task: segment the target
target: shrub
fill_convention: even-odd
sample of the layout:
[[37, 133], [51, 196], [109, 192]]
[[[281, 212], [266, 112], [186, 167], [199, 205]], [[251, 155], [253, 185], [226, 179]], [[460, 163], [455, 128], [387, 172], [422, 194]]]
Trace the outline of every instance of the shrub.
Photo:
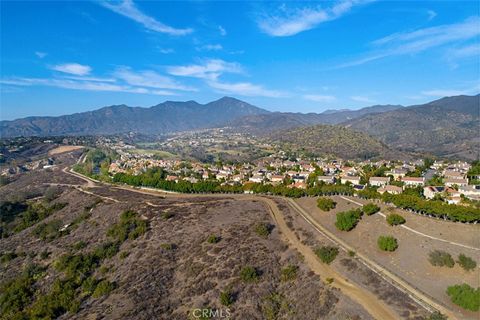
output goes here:
[[434, 266], [441, 266], [439, 267], [445, 266], [451, 268], [454, 266], [455, 262], [451, 255], [448, 253], [444, 251], [439, 250], [435, 250], [429, 253], [429, 262]]
[[369, 216], [376, 213], [380, 211], [380, 207], [372, 203], [371, 203], [364, 205], [362, 208], [362, 212]]
[[464, 255], [465, 254], [459, 254], [457, 262], [464, 270], [469, 271], [476, 268], [476, 263], [473, 259], [469, 257]]
[[41, 252], [40, 257], [43, 260], [48, 259], [51, 253], [49, 251], [45, 250]]
[[72, 247], [74, 250], [78, 250], [77, 251], [82, 249], [86, 247], [87, 246], [86, 242], [85, 242], [81, 240], [81, 241], [76, 242]]
[[233, 294], [232, 293], [230, 289], [227, 289], [221, 292], [219, 297], [220, 299], [220, 303], [225, 306], [229, 306], [233, 304], [234, 300]]
[[337, 213], [336, 218], [335, 226], [340, 230], [343, 231], [349, 231], [353, 229], [357, 224], [361, 217], [362, 213], [360, 210], [351, 210], [349, 211]]
[[61, 220], [53, 220], [47, 223], [42, 223], [35, 227], [34, 231], [33, 229], [33, 234], [43, 240], [51, 241], [62, 236], [63, 235], [67, 233], [66, 231], [60, 231], [63, 225]]
[[436, 311], [431, 314], [430, 315], [428, 319], [429, 320], [448, 320], [448, 317], [437, 311]]
[[54, 186], [50, 186], [50, 187], [46, 189], [44, 196], [45, 200], [49, 202], [53, 201], [54, 200], [60, 195], [61, 191], [58, 187]]
[[160, 247], [165, 250], [171, 250], [175, 249], [175, 245], [170, 243], [164, 243], [160, 244]]
[[332, 284], [334, 282], [334, 278], [329, 277], [327, 278], [326, 279], [327, 284]]
[[478, 311], [480, 307], [480, 288], [475, 289], [471, 287], [467, 284], [463, 284], [461, 285], [457, 285], [451, 286], [447, 288], [447, 293], [450, 297], [452, 302], [460, 306], [465, 309], [473, 311]]
[[380, 236], [377, 241], [378, 246], [381, 250], [386, 251], [391, 251], [389, 252], [395, 251], [398, 247], [397, 239], [393, 237], [389, 236]]
[[213, 234], [212, 234], [207, 238], [207, 242], [213, 244], [218, 243], [221, 239], [221, 237], [219, 236], [217, 236]]
[[336, 202], [329, 198], [323, 197], [321, 197], [317, 199], [317, 207], [323, 211], [329, 211], [335, 208], [336, 204]]
[[318, 247], [314, 250], [315, 254], [319, 257], [321, 261], [327, 264], [329, 264], [334, 261], [339, 252], [338, 248], [337, 247], [329, 246], [324, 246], [322, 247]]
[[166, 211], [161, 214], [161, 218], [164, 220], [167, 220], [173, 217], [175, 215], [171, 212]]
[[260, 236], [266, 238], [268, 237], [271, 232], [271, 228], [272, 228], [270, 224], [261, 222], [261, 223], [256, 224], [255, 228], [255, 232]]
[[15, 251], [8, 251], [10, 252], [5, 252], [0, 255], [0, 262], [2, 263], [6, 263], [14, 259], [18, 256]]
[[128, 239], [135, 239], [144, 234], [147, 230], [148, 225], [147, 222], [137, 217], [137, 213], [129, 210], [122, 213], [120, 218], [120, 222], [113, 225], [107, 230], [107, 235], [117, 239], [118, 241], [123, 242]]
[[124, 251], [120, 253], [119, 258], [123, 260], [124, 259], [128, 257], [129, 253], [130, 252]]
[[291, 265], [289, 265], [281, 270], [281, 281], [285, 281], [284, 282], [288, 281], [293, 280], [297, 277], [298, 267], [298, 266], [290, 264]]
[[350, 251], [349, 249], [348, 254], [350, 257], [354, 257], [356, 254], [356, 252], [351, 250]]
[[274, 292], [264, 298], [262, 306], [263, 319], [269, 320], [273, 320], [283, 318], [285, 318], [281, 316], [288, 314], [292, 312], [290, 309], [289, 305], [284, 296], [276, 292]]
[[93, 292], [92, 297], [97, 298], [102, 297], [100, 296], [108, 295], [115, 287], [115, 285], [107, 280], [101, 280], [96, 286], [94, 291]]
[[254, 282], [258, 280], [259, 276], [258, 272], [257, 272], [256, 268], [255, 268], [251, 266], [246, 266], [242, 268], [240, 272], [240, 278], [245, 282]]
[[407, 221], [400, 215], [393, 213], [391, 214], [389, 214], [386, 219], [387, 223], [392, 226], [403, 224]]

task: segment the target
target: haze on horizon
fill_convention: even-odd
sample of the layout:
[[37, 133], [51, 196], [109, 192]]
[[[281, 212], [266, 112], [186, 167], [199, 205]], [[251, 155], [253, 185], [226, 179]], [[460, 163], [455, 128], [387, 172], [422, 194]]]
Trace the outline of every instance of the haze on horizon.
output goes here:
[[320, 112], [330, 109], [358, 108], [376, 104], [421, 104], [444, 96], [477, 94], [479, 90], [480, 21], [477, 2], [401, 2], [361, 0], [348, 0], [324, 2], [174, 2], [141, 2], [126, 0], [111, 2], [1, 2], [0, 120], [9, 120], [28, 116], [59, 115], [98, 109], [103, 106], [118, 104], [148, 107], [166, 100], [208, 102], [226, 95], [235, 97], [271, 111]]

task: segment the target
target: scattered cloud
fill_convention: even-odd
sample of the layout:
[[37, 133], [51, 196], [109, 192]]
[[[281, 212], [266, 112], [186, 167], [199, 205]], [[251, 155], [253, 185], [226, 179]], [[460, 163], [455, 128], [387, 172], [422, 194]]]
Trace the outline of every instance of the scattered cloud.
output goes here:
[[335, 96], [327, 95], [320, 95], [312, 94], [308, 94], [303, 96], [304, 99], [317, 102], [332, 102], [336, 100], [336, 98]]
[[478, 42], [473, 44], [461, 47], [449, 49], [447, 52], [447, 56], [450, 58], [460, 58], [475, 57], [479, 57], [480, 55], [480, 42], [479, 44]]
[[376, 51], [365, 57], [339, 65], [340, 68], [359, 65], [390, 56], [412, 54], [420, 53], [429, 49], [443, 46], [454, 43], [470, 40], [480, 35], [480, 17], [475, 16], [458, 23], [425, 28], [407, 32], [395, 33], [374, 41], [372, 44], [376, 49]]
[[428, 10], [427, 12], [428, 18], [429, 21], [433, 19], [437, 16], [437, 13], [436, 12], [432, 10]]
[[61, 64], [52, 66], [51, 69], [57, 71], [61, 72], [75, 75], [80, 76], [88, 75], [91, 71], [92, 70], [90, 66], [78, 64], [79, 63], [64, 63], [66, 64]]
[[122, 92], [131, 93], [162, 95], [175, 95], [174, 92], [159, 90], [149, 90], [144, 88], [134, 87], [104, 82], [86, 81], [81, 81], [69, 79], [57, 78], [47, 79], [49, 78], [14, 78], [12, 79], [4, 79], [0, 80], [0, 83], [19, 86], [35, 86], [35, 85], [56, 87], [60, 88], [77, 90], [92, 91]]
[[221, 93], [227, 94], [231, 94], [245, 96], [256, 96], [276, 98], [280, 97], [284, 97], [288, 94], [280, 91], [267, 89], [260, 85], [253, 84], [248, 82], [227, 83], [214, 80], [212, 81], [208, 81], [207, 84], [214, 89]]
[[126, 17], [142, 25], [147, 29], [153, 31], [167, 34], [175, 36], [181, 36], [189, 34], [193, 32], [193, 29], [189, 28], [181, 29], [175, 28], [164, 24], [140, 11], [136, 6], [132, 0], [123, 0], [118, 4], [114, 4], [110, 2], [106, 1], [101, 1], [100, 4], [104, 7], [116, 13]]
[[281, 5], [279, 14], [266, 16], [259, 19], [258, 24], [259, 28], [265, 33], [271, 36], [281, 37], [290, 36], [312, 29], [324, 22], [334, 20], [339, 18], [350, 11], [355, 6], [371, 2], [371, 0], [344, 0], [337, 3], [332, 6], [323, 8], [318, 6], [314, 8], [306, 8], [290, 10], [290, 11], [286, 9], [285, 5]]
[[480, 84], [477, 83], [467, 88], [459, 89], [435, 89], [423, 91], [420, 93], [425, 96], [436, 97], [456, 96], [459, 95], [468, 95], [479, 94], [480, 90]]
[[149, 70], [136, 72], [130, 68], [126, 67], [119, 67], [113, 74], [115, 78], [122, 80], [129, 84], [129, 85], [141, 87], [156, 88], [177, 90], [188, 91], [196, 91], [196, 89], [191, 87], [185, 86], [170, 78], [159, 74], [154, 71]]
[[376, 101], [368, 97], [364, 96], [351, 96], [353, 97], [349, 97], [353, 100], [358, 102], [367, 103], [373, 103]]
[[223, 49], [222, 45], [218, 44], [206, 44], [208, 45], [204, 45], [199, 47], [194, 48], [198, 51], [219, 51]]
[[218, 29], [220, 33], [220, 35], [225, 36], [227, 35], [227, 32], [225, 28], [220, 25], [219, 24]]
[[35, 54], [38, 58], [42, 59], [46, 57], [48, 54], [44, 52], [36, 51]]
[[197, 64], [182, 66], [171, 66], [167, 68], [167, 72], [172, 75], [177, 76], [181, 76], [199, 78], [203, 79], [214, 80], [218, 78], [221, 74], [226, 73], [243, 73], [243, 69], [238, 63], [232, 62], [228, 62], [218, 59], [210, 59], [205, 61], [201, 64]]
[[163, 54], [168, 54], [175, 53], [175, 50], [172, 48], [161, 48], [160, 47], [159, 52]]

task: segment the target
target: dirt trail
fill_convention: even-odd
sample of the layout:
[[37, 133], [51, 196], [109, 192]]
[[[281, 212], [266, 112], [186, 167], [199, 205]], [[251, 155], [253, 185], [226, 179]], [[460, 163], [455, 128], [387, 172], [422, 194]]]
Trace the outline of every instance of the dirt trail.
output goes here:
[[341, 292], [364, 307], [370, 315], [376, 319], [396, 319], [399, 317], [390, 308], [371, 293], [366, 290], [355, 285], [349, 282], [331, 267], [319, 261], [313, 252], [312, 249], [302, 243], [288, 227], [276, 204], [273, 200], [261, 197], [261, 200], [268, 206], [270, 213], [275, 221], [277, 226], [281, 231], [284, 238], [289, 243], [303, 255], [308, 266], [313, 271], [323, 279], [330, 278], [334, 279], [331, 285], [341, 290]]

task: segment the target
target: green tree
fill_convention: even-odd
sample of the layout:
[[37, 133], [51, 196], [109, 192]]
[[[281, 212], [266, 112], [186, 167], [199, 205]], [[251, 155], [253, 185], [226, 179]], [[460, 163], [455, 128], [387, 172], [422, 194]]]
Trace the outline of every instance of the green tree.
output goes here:
[[464, 270], [468, 271], [472, 270], [476, 268], [477, 264], [473, 259], [463, 254], [459, 254], [457, 262]]
[[376, 213], [380, 211], [380, 207], [372, 203], [365, 204], [367, 205], [362, 206], [362, 211], [367, 215], [371, 215]]
[[340, 230], [343, 231], [349, 231], [353, 229], [358, 223], [360, 219], [362, 214], [361, 210], [357, 209], [358, 210], [352, 210], [344, 212], [337, 213], [336, 218], [335, 226]]
[[429, 253], [429, 257], [428, 259], [430, 263], [434, 266], [441, 266], [439, 267], [445, 266], [450, 268], [454, 268], [455, 262], [451, 255], [447, 252], [439, 250], [434, 250]]
[[315, 254], [319, 257], [321, 261], [327, 264], [329, 264], [334, 261], [339, 252], [338, 248], [337, 247], [329, 246], [321, 246], [323, 247], [318, 247], [314, 250]]
[[242, 268], [240, 272], [240, 278], [245, 282], [254, 282], [258, 280], [259, 276], [259, 274], [255, 267], [250, 266], [246, 266]]

